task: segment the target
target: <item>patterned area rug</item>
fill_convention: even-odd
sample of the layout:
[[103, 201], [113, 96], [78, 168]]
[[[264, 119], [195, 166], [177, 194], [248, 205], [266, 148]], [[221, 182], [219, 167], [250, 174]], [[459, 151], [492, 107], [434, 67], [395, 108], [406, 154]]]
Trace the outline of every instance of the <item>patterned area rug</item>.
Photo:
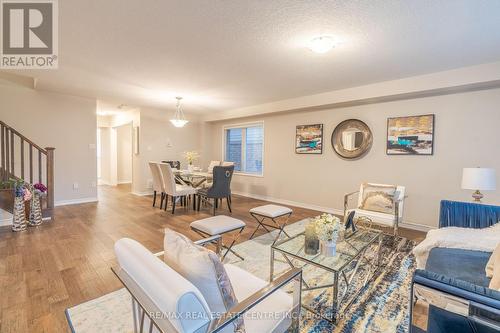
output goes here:
[[[411, 251], [415, 245], [412, 241], [400, 237], [396, 238], [384, 234], [382, 250], [382, 268], [354, 299], [349, 307], [341, 309], [338, 322], [335, 326], [308, 311], [303, 310], [301, 332], [306, 333], [341, 332], [408, 332], [410, 284], [415, 267], [415, 261]], [[125, 288], [69, 309], [66, 314], [74, 332], [80, 333], [101, 332], [133, 332], [132, 313], [130, 297]], [[269, 279], [270, 245], [274, 239], [275, 231], [237, 245], [233, 248], [246, 259], [242, 261], [229, 255], [226, 261], [238, 266], [265, 280]], [[303, 303], [327, 316], [331, 316], [331, 288], [303, 293]], [[309, 266], [303, 269], [304, 278], [309, 286], [322, 285], [331, 280], [332, 275]], [[367, 274], [366, 266], [361, 265], [349, 289], [345, 291], [345, 285], [341, 283], [339, 290], [347, 293], [347, 297], [361, 286]], [[286, 230], [291, 235], [303, 232], [307, 219], [288, 226]], [[275, 266], [276, 275], [290, 267], [277, 255]], [[375, 245], [367, 251], [368, 260], [375, 260]], [[353, 269], [355, 262], [348, 269]], [[299, 261], [293, 263], [299, 266]]]

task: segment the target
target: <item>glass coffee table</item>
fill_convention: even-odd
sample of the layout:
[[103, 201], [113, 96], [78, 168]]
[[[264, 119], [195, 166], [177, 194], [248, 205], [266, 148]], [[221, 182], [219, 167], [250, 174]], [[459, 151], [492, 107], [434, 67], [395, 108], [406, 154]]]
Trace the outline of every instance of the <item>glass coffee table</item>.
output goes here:
[[[332, 282], [321, 285], [310, 286], [305, 280], [308, 276], [304, 273], [303, 291], [314, 291], [332, 287], [333, 299], [331, 313], [324, 314], [303, 302], [303, 308], [333, 323], [337, 322], [340, 313], [349, 306], [360, 292], [379, 272], [382, 240], [382, 231], [371, 229], [358, 229], [353, 235], [342, 234], [337, 243], [335, 256], [329, 257], [319, 253], [315, 255], [307, 255], [304, 250], [305, 233], [282, 240], [271, 247], [270, 272], [270, 281], [273, 281], [276, 261], [276, 252], [282, 255], [286, 263], [291, 267], [302, 267], [313, 266], [322, 271], [322, 278], [325, 274], [332, 274]], [[361, 282], [352, 283], [355, 277], [362, 278]], [[358, 273], [361, 266], [364, 273], [362, 277]], [[368, 249], [374, 249], [375, 253]], [[338, 290], [342, 284], [342, 290]], [[319, 273], [316, 269], [314, 273]]]

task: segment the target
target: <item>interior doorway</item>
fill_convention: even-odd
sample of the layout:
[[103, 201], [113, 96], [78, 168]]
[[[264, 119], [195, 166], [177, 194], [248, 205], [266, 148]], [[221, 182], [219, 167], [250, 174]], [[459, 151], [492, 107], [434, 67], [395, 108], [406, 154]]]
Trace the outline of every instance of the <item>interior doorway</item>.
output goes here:
[[98, 184], [101, 185], [115, 186], [122, 185], [130, 190], [133, 179], [133, 127], [132, 122], [116, 126], [99, 126], [97, 130], [97, 168]]
[[116, 149], [117, 161], [116, 166], [117, 180], [117, 184], [131, 184], [132, 182], [133, 173], [132, 169], [133, 139], [132, 131], [133, 129], [131, 123], [116, 127]]

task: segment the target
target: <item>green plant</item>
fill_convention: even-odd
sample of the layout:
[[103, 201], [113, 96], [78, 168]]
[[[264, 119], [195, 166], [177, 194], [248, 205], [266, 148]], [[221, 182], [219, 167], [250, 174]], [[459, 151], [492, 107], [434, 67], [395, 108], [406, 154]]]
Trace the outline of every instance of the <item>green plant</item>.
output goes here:
[[2, 190], [9, 189], [16, 189], [22, 186], [24, 186], [25, 182], [21, 179], [11, 178], [8, 180], [4, 181], [0, 181], [0, 189], [4, 189]]

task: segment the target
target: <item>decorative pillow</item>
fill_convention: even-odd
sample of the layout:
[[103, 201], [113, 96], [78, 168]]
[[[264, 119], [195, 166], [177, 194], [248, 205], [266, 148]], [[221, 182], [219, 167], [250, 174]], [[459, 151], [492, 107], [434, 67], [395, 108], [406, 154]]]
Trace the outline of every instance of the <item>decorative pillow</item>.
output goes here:
[[[229, 278], [223, 265], [217, 255], [212, 251], [201, 246], [195, 244], [185, 236], [167, 228], [166, 227], [164, 241], [164, 261], [168, 265], [198, 288], [204, 297], [212, 312], [216, 315], [220, 315], [228, 311], [238, 302]], [[234, 332], [245, 333], [243, 317], [234, 322]]]
[[390, 185], [368, 184], [363, 184], [363, 193], [361, 206], [360, 208], [364, 210], [374, 211], [389, 214], [394, 214], [394, 200], [396, 192], [396, 186]]
[[[495, 261], [493, 265], [494, 266], [492, 278], [490, 282], [489, 287], [490, 289], [499, 290], [500, 292], [500, 255], [496, 255]], [[495, 251], [497, 251], [499, 247], [498, 245]]]
[[490, 257], [490, 258], [485, 268], [486, 275], [488, 278], [492, 278], [493, 277], [494, 267], [495, 263], [500, 259], [500, 243], [498, 243], [498, 244]]

